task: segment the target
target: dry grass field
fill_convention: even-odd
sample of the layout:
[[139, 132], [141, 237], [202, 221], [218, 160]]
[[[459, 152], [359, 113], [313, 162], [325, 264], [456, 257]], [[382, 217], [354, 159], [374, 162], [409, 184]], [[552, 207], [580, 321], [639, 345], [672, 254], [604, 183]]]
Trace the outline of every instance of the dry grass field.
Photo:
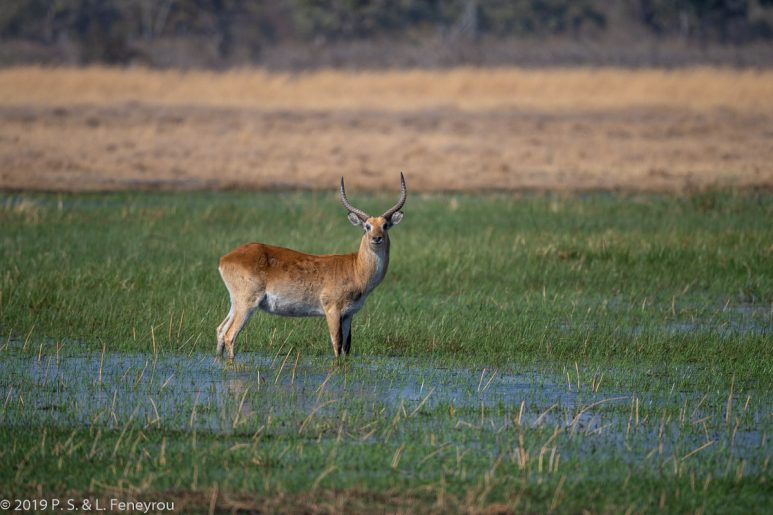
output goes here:
[[601, 69], [400, 71], [369, 73], [328, 71], [294, 75], [245, 70], [224, 73], [97, 68], [75, 69], [12, 68], [0, 71], [0, 184], [3, 189], [81, 190], [236, 188], [333, 188], [342, 173], [355, 188], [392, 188], [397, 171], [406, 170], [413, 190], [551, 190], [624, 189], [648, 191], [680, 191], [719, 186], [773, 187], [773, 72], [699, 68], [670, 71]]

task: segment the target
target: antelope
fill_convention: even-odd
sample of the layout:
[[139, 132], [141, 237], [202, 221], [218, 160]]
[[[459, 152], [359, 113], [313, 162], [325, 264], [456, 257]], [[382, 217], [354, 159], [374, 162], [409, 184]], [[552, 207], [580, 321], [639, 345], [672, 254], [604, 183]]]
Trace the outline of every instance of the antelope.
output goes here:
[[220, 259], [219, 271], [230, 297], [230, 311], [217, 329], [217, 354], [221, 357], [226, 350], [229, 361], [233, 360], [236, 338], [256, 309], [280, 316], [325, 316], [335, 357], [349, 353], [351, 348], [351, 326], [353, 316], [362, 308], [367, 297], [384, 279], [389, 263], [390, 242], [388, 232], [391, 227], [398, 224], [403, 218], [402, 208], [406, 200], [406, 184], [401, 172], [400, 197], [396, 204], [381, 215], [374, 217], [350, 204], [346, 195], [343, 176], [340, 185], [340, 201], [348, 212], [348, 220], [364, 232], [357, 252], [345, 254], [311, 255], [285, 248], [259, 243], [249, 243], [232, 250]]

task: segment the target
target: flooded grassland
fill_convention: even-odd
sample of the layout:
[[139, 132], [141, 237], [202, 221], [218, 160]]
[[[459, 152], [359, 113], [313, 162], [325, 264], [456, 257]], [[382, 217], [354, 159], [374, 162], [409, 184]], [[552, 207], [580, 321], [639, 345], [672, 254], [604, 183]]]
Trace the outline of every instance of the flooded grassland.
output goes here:
[[[235, 364], [214, 359], [214, 329], [227, 311], [227, 295], [216, 274], [217, 256], [238, 243], [257, 239], [313, 252], [353, 251], [358, 238], [331, 194], [8, 195], [2, 198], [0, 305], [0, 452], [3, 495], [176, 501], [178, 509], [236, 509], [276, 511], [407, 510], [595, 511], [762, 512], [771, 509], [773, 406], [771, 220], [773, 201], [765, 194], [724, 192], [689, 196], [413, 196], [404, 222], [394, 230], [390, 273], [354, 321], [353, 356], [334, 361], [321, 319], [285, 319], [257, 313], [240, 339]], [[362, 204], [380, 206], [392, 198], [365, 195]]]

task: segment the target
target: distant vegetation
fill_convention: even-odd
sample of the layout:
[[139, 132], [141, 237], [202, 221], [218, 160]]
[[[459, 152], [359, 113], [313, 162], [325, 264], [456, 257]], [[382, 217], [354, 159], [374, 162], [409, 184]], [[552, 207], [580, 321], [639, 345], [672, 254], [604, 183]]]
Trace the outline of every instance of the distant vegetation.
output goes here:
[[[773, 0], [619, 0], [613, 3], [599, 0], [402, 0], [395, 2], [356, 0], [290, 0], [282, 2], [230, 0], [4, 0], [0, 9], [0, 63], [39, 62], [141, 64], [156, 66], [225, 66], [259, 64], [287, 68], [326, 65], [399, 65], [498, 64], [555, 61], [594, 61], [641, 65], [633, 56], [668, 64], [707, 55], [708, 47], [764, 45], [773, 39]], [[665, 56], [641, 49], [643, 44], [669, 44]], [[763, 61], [770, 58], [770, 49], [758, 51]], [[513, 42], [526, 40], [532, 44], [527, 50]], [[733, 61], [738, 61], [738, 54], [730, 52]]]

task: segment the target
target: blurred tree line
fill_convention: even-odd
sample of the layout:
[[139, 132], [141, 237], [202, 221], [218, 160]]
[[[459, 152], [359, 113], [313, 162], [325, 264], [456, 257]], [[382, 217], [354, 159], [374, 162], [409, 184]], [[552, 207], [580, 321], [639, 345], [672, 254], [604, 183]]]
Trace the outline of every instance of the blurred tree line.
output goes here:
[[409, 43], [430, 38], [473, 45], [480, 40], [523, 38], [534, 40], [557, 38], [581, 39], [590, 38], [602, 39], [609, 34], [629, 34], [632, 38], [673, 39], [700, 44], [740, 45], [773, 40], [773, 0], [373, 0], [1, 0], [0, 5], [0, 46], [7, 47], [0, 54], [0, 62], [53, 60], [77, 64], [100, 62], [115, 64], [138, 62], [157, 66], [260, 63], [262, 53], [269, 48], [288, 46], [315, 48], [330, 44], [374, 40]]

